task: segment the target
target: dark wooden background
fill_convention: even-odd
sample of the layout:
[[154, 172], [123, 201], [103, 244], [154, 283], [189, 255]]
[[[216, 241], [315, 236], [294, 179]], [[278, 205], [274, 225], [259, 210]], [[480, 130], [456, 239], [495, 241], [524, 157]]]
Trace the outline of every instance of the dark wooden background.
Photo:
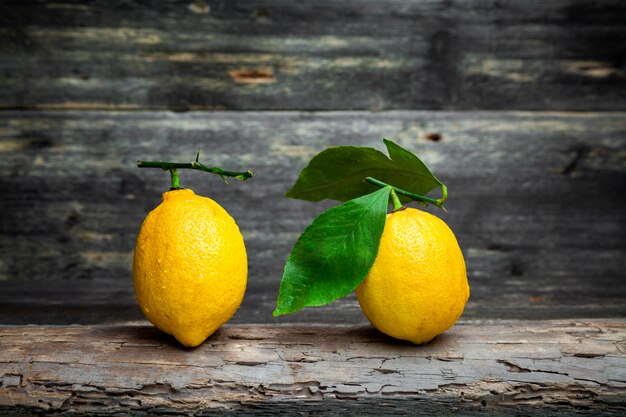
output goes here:
[[626, 316], [626, 1], [555, 0], [508, 2], [494, 0], [206, 1], [0, 1], [0, 324], [106, 323], [143, 318], [133, 299], [130, 266], [134, 240], [142, 220], [169, 185], [168, 173], [135, 168], [136, 159], [190, 160], [199, 146], [204, 162], [232, 169], [253, 169], [258, 176], [247, 182], [226, 184], [203, 173], [182, 172], [183, 185], [217, 200], [234, 216], [244, 233], [249, 257], [249, 287], [236, 323], [304, 322], [353, 324], [365, 322], [353, 297], [278, 319], [271, 316], [284, 262], [300, 231], [328, 205], [289, 200], [283, 196], [312, 155], [339, 143], [380, 147], [385, 136], [418, 153], [450, 188], [449, 213], [436, 212], [454, 229], [465, 253], [472, 294], [463, 319], [531, 319]]

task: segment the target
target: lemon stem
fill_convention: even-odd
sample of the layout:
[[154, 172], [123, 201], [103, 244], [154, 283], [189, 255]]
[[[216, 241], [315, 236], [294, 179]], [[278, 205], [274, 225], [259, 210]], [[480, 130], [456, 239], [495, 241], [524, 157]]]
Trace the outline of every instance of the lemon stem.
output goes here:
[[195, 161], [187, 163], [168, 162], [158, 161], [137, 161], [137, 167], [142, 168], [159, 168], [166, 171], [170, 171], [172, 183], [172, 189], [180, 189], [180, 184], [177, 169], [189, 169], [202, 171], [217, 174], [226, 182], [226, 177], [231, 177], [240, 180], [247, 180], [255, 175], [252, 171], [238, 172], [225, 170], [218, 167], [209, 167], [199, 162], [196, 157]]
[[181, 188], [180, 186], [180, 182], [178, 173], [176, 169], [170, 169], [171, 179], [171, 186], [170, 190], [176, 190]]
[[[412, 193], [408, 191], [398, 188], [376, 179], [371, 177], [366, 177], [365, 181], [382, 188], [383, 187], [391, 187], [392, 201], [394, 198], [394, 194], [397, 199], [397, 194], [405, 196], [421, 204], [432, 204], [446, 211], [443, 205], [447, 198], [447, 190], [446, 186], [440, 183], [442, 191], [442, 197], [439, 199], [435, 199], [427, 197]], [[396, 205], [394, 200], [394, 210], [397, 210]]]
[[390, 187], [390, 193], [391, 197], [394, 207], [393, 211], [396, 211], [401, 209], [402, 208], [402, 204], [396, 193], [394, 189]]

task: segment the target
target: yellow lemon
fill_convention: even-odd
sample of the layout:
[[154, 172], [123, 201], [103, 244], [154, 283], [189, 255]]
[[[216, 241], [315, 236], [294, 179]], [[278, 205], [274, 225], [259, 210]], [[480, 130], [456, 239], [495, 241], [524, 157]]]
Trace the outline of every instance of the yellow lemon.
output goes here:
[[233, 316], [243, 299], [247, 281], [247, 257], [243, 238], [235, 221], [221, 206], [211, 199], [197, 195], [189, 188], [164, 192], [162, 203], [149, 213], [142, 225], [136, 243], [133, 264], [133, 279], [136, 297], [144, 314], [156, 327], [173, 336], [185, 346], [193, 347], [200, 344]]
[[450, 328], [459, 318], [469, 297], [469, 288], [463, 255], [452, 231], [440, 218], [420, 210], [407, 208], [387, 215], [386, 221], [376, 259], [366, 278], [357, 288], [356, 293], [361, 309], [370, 322], [382, 332], [396, 338], [410, 341], [417, 344], [423, 344]]

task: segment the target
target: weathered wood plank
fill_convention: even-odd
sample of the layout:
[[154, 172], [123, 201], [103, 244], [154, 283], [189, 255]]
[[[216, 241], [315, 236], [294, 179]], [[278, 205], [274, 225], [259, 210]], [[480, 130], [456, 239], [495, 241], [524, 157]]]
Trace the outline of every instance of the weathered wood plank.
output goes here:
[[[347, 144], [381, 146], [381, 136], [390, 137], [422, 156], [449, 188], [448, 214], [436, 212], [453, 228], [465, 253], [472, 292], [465, 318], [520, 318], [625, 317], [626, 313], [626, 159], [626, 113], [386, 112], [277, 113], [59, 112], [2, 112], [0, 120], [0, 323], [98, 323], [142, 318], [132, 298], [130, 263], [134, 240], [142, 220], [168, 186], [168, 175], [160, 171], [135, 169], [135, 159], [190, 159], [199, 146], [207, 164], [256, 170], [258, 176], [248, 182], [223, 185], [219, 179], [195, 172], [182, 173], [183, 185], [216, 199], [236, 218], [246, 238], [250, 265], [249, 288], [236, 322], [272, 323], [290, 321], [364, 323], [354, 298], [278, 319], [271, 316], [284, 262], [299, 232], [329, 204], [312, 204], [282, 197], [312, 155], [328, 146]], [[438, 142], [426, 139], [436, 133], [442, 137]]]
[[0, 107], [37, 109], [327, 109], [527, 109], [624, 110], [626, 106], [626, 24], [626, 4], [619, 0], [565, 0], [512, 2], [452, 0], [355, 0], [336, 2], [317, 0], [302, 2], [266, 0], [254, 1], [198, 1], [38, 2], [32, 1], [3, 1], [0, 7]]
[[425, 346], [417, 346], [387, 338], [370, 327], [224, 327], [194, 351], [182, 349], [173, 339], [144, 324], [122, 324], [111, 326], [36, 327], [1, 326], [0, 334], [0, 410], [63, 414], [96, 413], [104, 415], [119, 413], [146, 414], [196, 412], [206, 415], [229, 415], [237, 413], [260, 415], [291, 415], [310, 411], [317, 415], [438, 415], [449, 412], [462, 416], [481, 414], [504, 416], [539, 415], [619, 415], [626, 411], [626, 321], [554, 321], [460, 324]]

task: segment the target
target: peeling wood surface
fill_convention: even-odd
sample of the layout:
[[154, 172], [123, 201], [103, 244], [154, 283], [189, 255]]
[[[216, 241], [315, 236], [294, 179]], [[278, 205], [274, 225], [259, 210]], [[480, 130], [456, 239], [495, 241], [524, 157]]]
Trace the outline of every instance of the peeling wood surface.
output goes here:
[[342, 415], [354, 413], [361, 415], [431, 415], [445, 411], [464, 416], [480, 414], [509, 416], [534, 415], [623, 415], [626, 411], [626, 321], [561, 321], [480, 323], [457, 325], [425, 346], [417, 346], [388, 338], [369, 327], [302, 327], [226, 326], [195, 350], [183, 350], [172, 338], [143, 323], [127, 323], [115, 325], [54, 327], [0, 326], [0, 410], [71, 415], [82, 413], [122, 413], [147, 414], [195, 412], [204, 415], [247, 413], [258, 415], [292, 415], [299, 412], [309, 412], [315, 415]]
[[253, 169], [259, 175], [248, 181], [223, 185], [218, 177], [196, 172], [181, 173], [182, 185], [218, 200], [235, 218], [244, 234], [249, 256], [249, 286], [242, 307], [233, 320], [238, 323], [270, 323], [299, 322], [353, 324], [365, 323], [354, 297], [282, 318], [271, 317], [285, 259], [299, 234], [330, 203], [314, 204], [283, 197], [311, 156], [329, 146], [341, 144], [367, 145], [381, 148], [383, 135], [418, 153], [449, 187], [448, 214], [430, 208], [453, 228], [465, 254], [472, 293], [464, 318], [528, 318], [625, 317], [626, 311], [626, 113], [464, 112], [228, 112], [198, 113], [85, 111], [81, 112], [0, 112], [0, 324], [85, 324], [142, 319], [133, 297], [130, 268], [134, 239], [143, 219], [169, 185], [169, 175], [158, 170], [139, 170], [134, 166], [137, 159], [191, 160], [199, 146], [204, 163], [236, 169]]
[[0, 107], [12, 109], [206, 109], [277, 109], [298, 110], [377, 109], [513, 109], [624, 110], [626, 106], [626, 24], [626, 3], [620, 0], [567, 0], [504, 2], [492, 0], [355, 0], [336, 2], [321, 0], [298, 2], [288, 0], [228, 1], [122, 1], [100, 2], [48, 1], [38, 2], [17, 0], [0, 3]]

